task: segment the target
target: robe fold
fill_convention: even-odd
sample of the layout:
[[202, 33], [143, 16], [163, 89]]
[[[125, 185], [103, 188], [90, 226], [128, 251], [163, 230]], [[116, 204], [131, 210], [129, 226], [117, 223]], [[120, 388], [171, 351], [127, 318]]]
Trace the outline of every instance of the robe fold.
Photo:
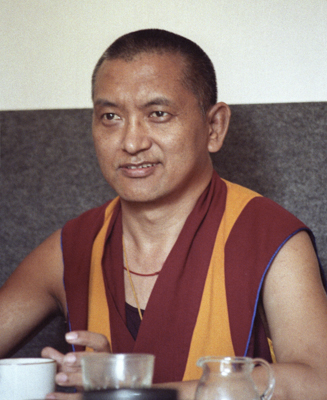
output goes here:
[[64, 283], [66, 292], [69, 326], [71, 330], [88, 330], [106, 334], [114, 353], [125, 352], [150, 353], [156, 355], [154, 383], [198, 379], [203, 371], [196, 366], [197, 358], [208, 355], [220, 355], [262, 357], [270, 361], [270, 352], [262, 322], [257, 313], [261, 289], [265, 275], [279, 250], [288, 239], [301, 230], [307, 230], [313, 241], [312, 232], [293, 215], [272, 201], [250, 190], [223, 180], [214, 172], [211, 182], [198, 200], [165, 262], [150, 297], [135, 341], [126, 326], [122, 239], [122, 218], [119, 198], [88, 211], [65, 225], [62, 231], [62, 246], [64, 262]]

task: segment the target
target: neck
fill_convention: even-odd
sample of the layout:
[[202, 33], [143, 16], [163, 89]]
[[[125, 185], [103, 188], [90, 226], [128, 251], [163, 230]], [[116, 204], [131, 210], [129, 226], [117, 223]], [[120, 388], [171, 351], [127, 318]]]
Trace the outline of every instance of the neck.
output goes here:
[[129, 248], [133, 247], [138, 254], [147, 254], [154, 253], [158, 255], [158, 252], [168, 254], [170, 250], [173, 246], [187, 218], [194, 206], [169, 207], [152, 209], [148, 209], [144, 207], [137, 207], [137, 213], [134, 207], [124, 207], [122, 201], [123, 230], [125, 239]]
[[197, 188], [190, 191], [189, 195], [184, 196], [181, 198], [158, 201], [149, 203], [134, 203], [121, 200], [122, 213], [123, 219], [123, 229], [124, 235], [128, 241], [132, 240], [140, 250], [144, 244], [148, 243], [153, 246], [157, 245], [160, 247], [166, 242], [174, 244], [187, 218], [192, 211], [197, 201], [209, 183], [210, 179], [204, 181], [202, 185]]
[[121, 200], [122, 212], [123, 233], [125, 264], [127, 259], [129, 269], [138, 274], [150, 274], [153, 276], [139, 276], [134, 274], [133, 278], [125, 276], [125, 291], [126, 301], [135, 306], [135, 296], [132, 291], [129, 282], [131, 279], [135, 284], [135, 289], [140, 307], [144, 310], [158, 275], [154, 273], [161, 270], [179, 235], [189, 215], [192, 211], [197, 201], [209, 183], [210, 179], [196, 193], [193, 191], [191, 196], [184, 197], [183, 201], [169, 201], [153, 204], [139, 204], [131, 203]]
[[202, 184], [190, 190], [188, 196], [179, 197], [178, 201], [173, 201], [172, 199], [154, 203], [134, 203], [121, 200], [122, 214], [123, 232], [127, 256], [130, 269], [136, 272], [145, 274], [155, 272], [161, 269], [165, 261], [173, 247], [187, 219], [199, 198], [209, 183], [212, 176], [212, 173]]

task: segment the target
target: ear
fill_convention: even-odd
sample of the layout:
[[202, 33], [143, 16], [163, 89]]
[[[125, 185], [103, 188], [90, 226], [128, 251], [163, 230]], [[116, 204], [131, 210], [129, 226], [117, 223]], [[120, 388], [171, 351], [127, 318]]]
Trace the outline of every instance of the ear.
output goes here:
[[211, 107], [207, 114], [207, 120], [209, 124], [208, 149], [209, 152], [213, 153], [219, 151], [223, 144], [225, 137], [227, 133], [230, 119], [231, 113], [229, 106], [222, 102], [220, 102]]

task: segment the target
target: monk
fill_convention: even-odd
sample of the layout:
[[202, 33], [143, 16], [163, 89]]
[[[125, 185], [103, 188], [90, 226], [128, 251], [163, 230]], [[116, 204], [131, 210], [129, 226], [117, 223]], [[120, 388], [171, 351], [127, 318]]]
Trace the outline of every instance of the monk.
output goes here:
[[[202, 371], [194, 365], [199, 357], [209, 355], [262, 357], [272, 363], [276, 384], [273, 399], [325, 399], [327, 391], [327, 301], [312, 231], [294, 216], [275, 203], [250, 190], [221, 179], [213, 169], [210, 154], [221, 150], [228, 128], [231, 110], [225, 103], [217, 102], [216, 78], [210, 59], [196, 44], [183, 37], [161, 30], [142, 30], [122, 36], [109, 47], [96, 65], [93, 76], [93, 136], [97, 155], [103, 175], [118, 194], [117, 198], [66, 223], [64, 227], [50, 236], [21, 263], [0, 291], [0, 351], [3, 356], [48, 315], [59, 310], [66, 316], [69, 328], [66, 338], [73, 350], [65, 355], [46, 347], [41, 354], [58, 362], [57, 384], [64, 386], [82, 387], [80, 360], [86, 349], [102, 352], [144, 352], [156, 355], [154, 385], [178, 388], [181, 398], [191, 399]], [[255, 372], [257, 383], [265, 385], [265, 373], [258, 367]], [[75, 394], [53, 393], [47, 398], [66, 399]]]

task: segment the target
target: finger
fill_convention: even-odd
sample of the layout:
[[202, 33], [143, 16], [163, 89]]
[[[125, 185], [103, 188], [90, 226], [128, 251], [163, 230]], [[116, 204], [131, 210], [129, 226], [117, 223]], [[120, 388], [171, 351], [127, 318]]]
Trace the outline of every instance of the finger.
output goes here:
[[111, 352], [111, 348], [108, 339], [104, 335], [92, 332], [86, 331], [74, 331], [66, 334], [65, 337], [67, 342], [71, 344], [76, 344], [88, 347], [98, 352]]
[[66, 372], [68, 373], [73, 372], [80, 371], [81, 363], [81, 357], [87, 353], [85, 352], [74, 352], [72, 353], [68, 353], [63, 357], [62, 364], [62, 372]]
[[55, 380], [58, 385], [66, 387], [71, 387], [73, 386], [77, 388], [82, 388], [83, 384], [82, 378], [82, 374], [79, 370], [79, 372], [66, 373], [62, 372], [58, 373]]
[[54, 360], [57, 364], [57, 368], [59, 368], [60, 369], [62, 365], [64, 357], [64, 355], [55, 349], [50, 347], [44, 347], [41, 352], [41, 356], [44, 358], [49, 358]]
[[65, 372], [75, 372], [80, 370], [81, 368], [81, 361], [82, 357], [88, 354], [91, 354], [88, 352], [71, 352], [73, 353], [68, 353], [63, 357], [62, 362], [62, 371]]
[[[87, 352], [75, 352], [73, 353], [67, 353], [63, 358], [61, 365], [60, 372], [69, 373], [79, 372], [83, 369], [81, 367], [82, 365], [82, 358], [87, 355], [91, 354], [93, 353]], [[107, 354], [109, 353], [104, 353]]]

